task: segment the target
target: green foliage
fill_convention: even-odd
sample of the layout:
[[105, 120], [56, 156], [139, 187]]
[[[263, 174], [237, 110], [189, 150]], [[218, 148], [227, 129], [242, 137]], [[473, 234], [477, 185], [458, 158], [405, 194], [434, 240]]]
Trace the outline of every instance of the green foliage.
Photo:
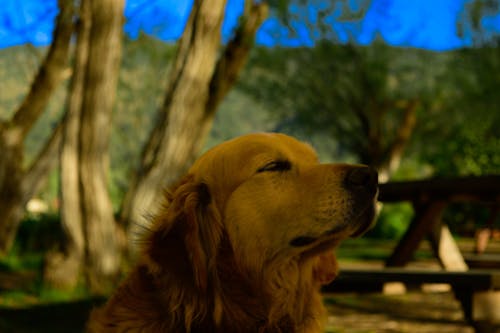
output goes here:
[[5, 272], [29, 271], [34, 270], [38, 270], [41, 268], [43, 260], [41, 252], [33, 253], [29, 253], [21, 254], [17, 249], [13, 249], [8, 255], [0, 258], [0, 271]]
[[359, 239], [348, 239], [342, 242], [336, 252], [338, 259], [345, 261], [355, 261], [370, 260], [368, 261], [378, 260], [383, 261], [390, 255], [394, 246], [394, 242], [390, 242], [385, 239], [377, 239], [364, 237]]
[[424, 106], [418, 113], [427, 113], [425, 105], [430, 104], [438, 88], [439, 77], [446, 67], [442, 65], [448, 58], [448, 54], [435, 54], [421, 50], [397, 49], [381, 44], [375, 44], [369, 47], [350, 45], [336, 45], [325, 40], [313, 48], [281, 49], [257, 49], [239, 87], [265, 105], [278, 124], [277, 129], [296, 135], [302, 133], [306, 135], [320, 134], [324, 137], [330, 137], [336, 144], [332, 145], [331, 153], [337, 158], [353, 158], [364, 163], [380, 163], [394, 141], [402, 119], [405, 107], [412, 101], [418, 101]]
[[396, 204], [384, 204], [381, 212], [373, 229], [369, 231], [365, 236], [369, 238], [390, 239], [400, 239], [407, 228], [413, 216], [413, 210], [411, 204], [407, 203], [400, 203]]
[[485, 227], [492, 213], [489, 206], [485, 205], [479, 205], [476, 203], [454, 203], [445, 210], [442, 217], [443, 221], [449, 225], [451, 230], [456, 233], [462, 235], [473, 236], [478, 228]]
[[272, 131], [275, 125], [275, 121], [270, 116], [268, 112], [264, 109], [263, 105], [238, 89], [233, 89], [228, 94], [216, 114], [210, 135], [205, 145], [205, 149], [209, 148], [221, 142], [242, 134], [257, 131]]
[[44, 252], [51, 249], [58, 247], [63, 243], [64, 238], [64, 234], [59, 222], [59, 216], [54, 214], [28, 215], [26, 219], [22, 221], [18, 231], [14, 246], [18, 255], [20, 255]]
[[44, 53], [47, 49], [41, 48], [40, 49], [27, 45], [1, 49], [0, 52], [0, 78], [2, 79], [0, 93], [0, 120], [8, 119], [19, 105], [30, 86], [33, 76], [41, 62]]
[[46, 290], [42, 282], [42, 276], [44, 256], [48, 250], [60, 245], [62, 242], [62, 231], [59, 222], [58, 217], [53, 215], [42, 215], [37, 217], [33, 216], [28, 217], [22, 222], [13, 247], [7, 256], [0, 257], [0, 272], [19, 275], [20, 282], [19, 287], [7, 292], [2, 292], [0, 299], [0, 305], [6, 305], [25, 304], [36, 297], [37, 301], [50, 298], [50, 296], [45, 297]]
[[[47, 252], [61, 247], [63, 242], [63, 235], [59, 221], [59, 216], [50, 214], [35, 215], [29, 216], [22, 222], [14, 244], [13, 248], [8, 255], [0, 258], [0, 272], [10, 275], [19, 280], [19, 285], [7, 291], [1, 291], [0, 296], [0, 307], [19, 307], [38, 304], [73, 301], [77, 299], [85, 299], [90, 297], [90, 293], [84, 284], [80, 283], [74, 290], [66, 291], [50, 288], [44, 285], [42, 276], [43, 272], [44, 258]], [[6, 323], [0, 322], [0, 328]]]
[[429, 152], [428, 159], [432, 161], [435, 174], [440, 175], [452, 174], [460, 176], [472, 175], [495, 174], [500, 173], [500, 138], [494, 134], [495, 129], [488, 122], [486, 118], [479, 124], [472, 124], [469, 126], [455, 129], [452, 134], [453, 140], [443, 142], [440, 147]]
[[498, 0], [472, 0], [466, 2], [464, 7], [457, 21], [457, 30], [459, 36], [471, 35], [473, 43], [479, 47], [487, 45], [496, 38], [495, 33], [491, 32], [484, 28], [483, 23], [485, 17], [492, 17], [499, 14], [500, 4]]
[[[337, 32], [332, 24], [332, 17], [335, 17], [335, 21], [348, 23], [352, 27], [361, 24], [364, 17], [371, 4], [371, 0], [333, 0], [329, 1], [319, 0], [268, 0], [269, 4], [272, 9], [272, 16], [277, 17], [286, 28], [289, 35], [294, 36], [302, 36], [305, 32], [303, 27], [307, 28], [308, 37], [312, 40], [329, 40], [333, 42], [346, 42], [346, 39], [353, 40], [353, 35], [350, 31]], [[296, 28], [300, 25], [300, 31]]]
[[432, 108], [433, 116], [422, 127], [414, 147], [418, 153], [421, 163], [431, 165], [436, 175], [454, 175], [458, 176], [471, 175], [494, 174], [500, 173], [500, 134], [498, 130], [500, 126], [500, 114], [497, 109], [500, 102], [498, 91], [500, 84], [500, 49], [497, 45], [475, 49], [457, 51], [451, 59], [446, 72], [442, 77], [441, 88], [442, 93], [436, 97]]
[[[277, 125], [277, 130], [304, 137], [321, 136], [323, 142], [329, 137], [329, 153], [333, 160], [343, 159], [363, 161], [363, 152], [368, 150], [367, 144], [373, 144], [367, 138], [364, 126], [357, 115], [360, 109], [370, 116], [370, 122], [376, 123], [377, 119], [382, 119], [383, 133], [380, 146], [384, 147], [390, 142], [397, 129], [401, 111], [384, 107], [405, 100], [417, 99], [422, 104], [417, 113], [417, 125], [402, 165], [403, 171], [395, 178], [404, 179], [437, 175], [459, 176], [473, 174], [500, 173], [500, 147], [498, 129], [500, 125], [498, 106], [500, 102], [497, 91], [500, 84], [500, 48], [495, 46], [444, 53], [435, 53], [422, 50], [397, 49], [378, 44], [369, 47], [341, 46], [325, 42], [314, 48], [284, 49], [256, 49], [249, 66], [239, 87], [266, 108]], [[378, 116], [385, 111], [383, 118]]]
[[119, 78], [117, 97], [114, 111], [110, 147], [111, 175], [110, 184], [110, 192], [114, 208], [118, 209], [125, 191], [128, 186], [128, 182], [139, 163], [140, 150], [148, 136], [155, 121], [155, 115], [163, 100], [168, 78], [169, 65], [175, 51], [175, 46], [146, 36], [142, 34], [137, 40], [125, 40], [122, 58], [122, 67]]
[[71, 290], [62, 290], [58, 289], [50, 288], [42, 284], [37, 292], [37, 296], [40, 303], [45, 303], [67, 302], [81, 299], [85, 299], [91, 297], [91, 294], [87, 287], [81, 282], [77, 287]]

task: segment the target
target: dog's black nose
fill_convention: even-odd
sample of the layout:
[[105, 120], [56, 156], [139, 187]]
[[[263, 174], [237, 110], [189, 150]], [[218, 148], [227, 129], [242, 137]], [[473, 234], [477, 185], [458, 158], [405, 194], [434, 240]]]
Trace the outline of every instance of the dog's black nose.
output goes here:
[[360, 166], [356, 167], [349, 171], [346, 177], [346, 184], [348, 188], [361, 188], [376, 189], [378, 182], [378, 174], [376, 170], [370, 167], [366, 166]]

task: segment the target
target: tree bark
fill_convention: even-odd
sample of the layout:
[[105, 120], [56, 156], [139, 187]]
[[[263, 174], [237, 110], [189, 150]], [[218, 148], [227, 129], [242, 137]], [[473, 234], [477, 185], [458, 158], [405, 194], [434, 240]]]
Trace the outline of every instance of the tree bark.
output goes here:
[[153, 130], [143, 151], [141, 163], [136, 177], [132, 182], [123, 202], [121, 219], [124, 225], [128, 226], [129, 239], [134, 240], [141, 227], [148, 224], [148, 217], [155, 212], [156, 206], [163, 190], [169, 186], [185, 173], [189, 165], [197, 155], [211, 127], [216, 109], [237, 78], [238, 74], [245, 63], [257, 29], [265, 18], [268, 6], [262, 2], [258, 4], [246, 4], [243, 19], [234, 36], [219, 57], [220, 39], [220, 30], [226, 1], [220, 0], [204, 1], [195, 1], [183, 35], [180, 41], [163, 106], [159, 113], [157, 126]]
[[251, 1], [246, 1], [244, 11], [241, 22], [235, 33], [234, 37], [230, 40], [216, 66], [215, 71], [210, 83], [210, 90], [206, 113], [210, 115], [214, 114], [225, 96], [236, 82], [240, 73], [247, 61], [249, 53], [254, 44], [255, 35], [262, 22], [267, 18], [268, 12], [268, 6], [264, 2], [256, 4]]
[[[145, 218], [151, 213], [160, 188], [166, 186], [173, 178], [177, 178], [178, 174], [169, 174], [170, 170], [179, 170], [184, 167], [183, 162], [188, 158], [189, 150], [194, 149], [194, 143], [197, 139], [196, 123], [201, 123], [203, 116], [204, 106], [208, 98], [208, 87], [216, 62], [216, 58], [220, 43], [220, 31], [225, 4], [225, 0], [215, 0], [207, 1], [195, 0], [189, 18], [179, 44], [178, 49], [170, 75], [169, 81], [163, 105], [159, 111], [157, 124], [153, 130], [143, 151], [141, 162], [137, 175], [124, 199], [124, 217], [132, 230], [129, 235], [132, 241], [137, 227], [146, 224]], [[168, 140], [174, 144], [169, 146]], [[171, 141], [172, 136], [177, 139]]]
[[0, 124], [0, 151], [2, 151], [2, 159], [0, 162], [0, 212], [2, 212], [0, 218], [0, 255], [4, 255], [8, 253], [13, 244], [18, 227], [23, 215], [24, 209], [22, 204], [21, 181], [23, 176], [22, 161], [23, 154], [22, 145], [22, 141], [13, 129], [9, 128], [8, 124]]
[[97, 294], [103, 293], [110, 287], [119, 272], [120, 258], [116, 235], [116, 229], [111, 201], [108, 193], [109, 131], [111, 124], [111, 115], [115, 97], [121, 51], [121, 44], [124, 0], [90, 0], [91, 18], [91, 26], [89, 38], [88, 61], [85, 76], [85, 89], [83, 95], [79, 139], [80, 173], [79, 182], [84, 230], [87, 244], [87, 258], [88, 268], [87, 277], [91, 291]]
[[35, 161], [29, 172], [28, 176], [37, 174], [38, 178], [29, 177], [28, 181], [23, 181], [27, 171], [23, 170], [24, 140], [29, 131], [42, 113], [56, 87], [64, 77], [69, 50], [70, 40], [73, 29], [73, 8], [72, 1], [59, 0], [60, 11], [56, 21], [56, 25], [53, 35], [53, 42], [32, 84], [29, 92], [20, 106], [16, 111], [10, 121], [0, 123], [0, 151], [2, 151], [2, 159], [0, 159], [0, 209], [2, 213], [0, 217], [0, 254], [4, 254], [9, 251], [13, 243], [20, 222], [24, 213], [24, 205], [45, 177], [53, 164], [54, 159], [53, 149], [47, 149], [58, 143], [58, 136], [53, 134], [40, 156], [43, 160]]
[[64, 120], [63, 137], [63, 143], [60, 150], [60, 214], [61, 222], [65, 235], [66, 243], [63, 249], [52, 252], [47, 255], [44, 273], [44, 280], [48, 285], [60, 289], [74, 289], [79, 279], [85, 254], [85, 242], [79, 185], [79, 151], [78, 147], [81, 112], [86, 68], [88, 59], [89, 37], [91, 23], [89, 1], [81, 1], [77, 29], [77, 42], [73, 67], [73, 75], [70, 83], [69, 92], [66, 103], [66, 112]]

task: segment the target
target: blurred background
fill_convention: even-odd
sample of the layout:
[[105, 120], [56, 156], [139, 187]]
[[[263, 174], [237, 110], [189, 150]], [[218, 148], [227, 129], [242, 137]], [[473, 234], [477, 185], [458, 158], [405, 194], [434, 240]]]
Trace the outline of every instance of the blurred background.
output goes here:
[[[381, 182], [500, 174], [500, 1], [494, 0], [229, 0], [225, 1], [165, 0], [67, 1], [3, 0], [0, 11], [0, 303], [5, 309], [72, 300], [92, 300], [108, 294], [133, 259], [138, 237], [154, 212], [160, 193], [178, 179], [198, 154], [223, 141], [248, 132], [265, 131], [285, 132], [313, 144], [323, 162], [351, 162], [371, 164], [378, 169]], [[384, 204], [376, 226], [364, 238], [339, 252], [345, 260], [383, 260], [408, 227], [414, 213], [410, 203]], [[467, 249], [471, 249], [476, 232], [487, 225], [492, 243], [498, 243], [491, 226], [499, 226], [498, 205], [465, 203], [448, 205], [442, 218]], [[18, 322], [0, 319], [0, 328], [21, 330]], [[80, 321], [85, 317], [86, 302], [79, 311]]]

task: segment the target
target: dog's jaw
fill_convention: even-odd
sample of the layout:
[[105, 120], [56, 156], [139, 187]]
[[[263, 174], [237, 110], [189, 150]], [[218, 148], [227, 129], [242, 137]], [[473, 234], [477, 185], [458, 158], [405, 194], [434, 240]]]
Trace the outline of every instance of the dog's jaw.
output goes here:
[[355, 224], [357, 227], [354, 231], [349, 237], [355, 238], [359, 237], [365, 233], [373, 227], [375, 223], [375, 219], [377, 214], [377, 203], [378, 195], [379, 191], [377, 186], [375, 193], [371, 202], [361, 213], [356, 220]]

